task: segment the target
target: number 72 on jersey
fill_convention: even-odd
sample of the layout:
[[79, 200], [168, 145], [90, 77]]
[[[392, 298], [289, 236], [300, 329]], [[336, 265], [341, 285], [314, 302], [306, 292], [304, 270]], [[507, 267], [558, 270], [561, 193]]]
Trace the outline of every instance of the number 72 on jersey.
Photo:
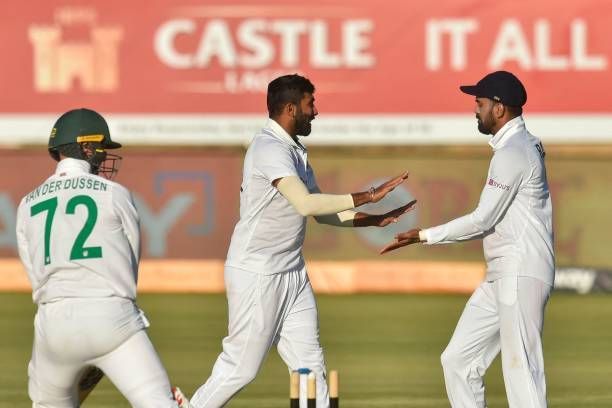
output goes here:
[[[84, 224], [76, 238], [72, 246], [70, 253], [70, 260], [97, 258], [102, 258], [102, 248], [99, 246], [85, 247], [85, 243], [93, 230], [97, 220], [98, 214], [98, 209], [96, 203], [90, 196], [84, 195], [78, 195], [73, 197], [66, 203], [65, 214], [74, 215], [77, 207], [81, 205], [86, 207], [87, 213], [87, 217]], [[50, 247], [52, 227], [58, 206], [58, 197], [54, 197], [38, 203], [31, 207], [30, 215], [33, 217], [41, 213], [46, 212], [44, 236], [44, 254], [45, 266], [51, 263]]]

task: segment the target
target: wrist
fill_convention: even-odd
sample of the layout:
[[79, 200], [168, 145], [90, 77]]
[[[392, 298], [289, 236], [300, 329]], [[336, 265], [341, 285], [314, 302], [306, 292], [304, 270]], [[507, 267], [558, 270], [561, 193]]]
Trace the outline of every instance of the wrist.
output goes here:
[[373, 225], [371, 222], [371, 215], [361, 212], [356, 212], [352, 221], [353, 221], [353, 227], [365, 227]]
[[370, 191], [369, 190], [367, 191], [355, 193], [351, 193], [352, 199], [353, 197], [354, 208], [372, 202]]

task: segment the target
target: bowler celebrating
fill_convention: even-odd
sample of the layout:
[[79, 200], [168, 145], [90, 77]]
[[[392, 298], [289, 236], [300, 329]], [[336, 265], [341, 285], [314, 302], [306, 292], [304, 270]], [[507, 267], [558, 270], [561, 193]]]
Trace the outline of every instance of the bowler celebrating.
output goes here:
[[194, 394], [191, 403], [196, 408], [214, 408], [222, 406], [254, 379], [271, 347], [276, 344], [280, 355], [290, 369], [309, 368], [316, 375], [317, 391], [317, 408], [329, 407], [323, 351], [319, 339], [319, 329], [316, 303], [308, 277], [302, 252], [307, 216], [313, 215], [319, 222], [339, 226], [386, 226], [414, 206], [414, 201], [384, 215], [370, 215], [350, 210], [366, 203], [379, 201], [408, 177], [405, 173], [377, 187], [364, 192], [336, 195], [320, 193], [308, 157], [308, 152], [297, 136], [308, 136], [311, 131], [311, 122], [318, 113], [315, 106], [314, 87], [308, 79], [298, 75], [286, 75], [275, 79], [268, 85], [267, 104], [270, 118], [266, 126], [255, 136], [246, 153], [240, 190], [240, 219], [234, 229], [225, 266], [225, 277], [229, 314], [228, 336], [223, 340], [223, 350], [215, 364], [210, 377]]

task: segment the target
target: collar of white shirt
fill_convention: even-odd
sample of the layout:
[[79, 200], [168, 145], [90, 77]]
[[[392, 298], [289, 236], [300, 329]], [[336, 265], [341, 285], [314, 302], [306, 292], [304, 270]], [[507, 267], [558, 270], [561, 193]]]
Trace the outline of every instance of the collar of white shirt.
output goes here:
[[306, 147], [300, 143], [296, 143], [296, 142], [286, 131], [283, 127], [274, 120], [270, 118], [266, 124], [265, 128], [271, 130], [272, 134], [284, 142], [292, 146], [301, 150], [306, 151]]
[[55, 173], [57, 175], [73, 174], [82, 173], [90, 173], [90, 165], [87, 161], [71, 158], [63, 158], [57, 165]]
[[495, 151], [503, 147], [512, 136], [516, 134], [521, 130], [525, 128], [524, 120], [521, 115], [509, 121], [494, 135], [490, 138], [489, 144], [493, 149]]

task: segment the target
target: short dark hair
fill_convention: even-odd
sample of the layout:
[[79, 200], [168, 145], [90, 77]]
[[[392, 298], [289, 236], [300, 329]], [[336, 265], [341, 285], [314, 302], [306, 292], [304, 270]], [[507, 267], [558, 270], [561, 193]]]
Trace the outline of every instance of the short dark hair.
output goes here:
[[506, 108], [512, 117], [516, 117], [521, 116], [523, 112], [523, 108], [520, 106], [509, 106], [505, 105]]
[[87, 160], [87, 157], [83, 151], [83, 149], [79, 143], [67, 143], [69, 144], [60, 145], [53, 149], [49, 149], [49, 152], [52, 158], [57, 161], [61, 160], [60, 153], [65, 157], [78, 159], [81, 160]]
[[291, 74], [278, 77], [269, 83], [267, 93], [267, 106], [270, 118], [276, 117], [280, 114], [287, 103], [292, 103], [299, 105], [305, 93], [315, 93], [315, 86], [306, 78], [297, 74]]

